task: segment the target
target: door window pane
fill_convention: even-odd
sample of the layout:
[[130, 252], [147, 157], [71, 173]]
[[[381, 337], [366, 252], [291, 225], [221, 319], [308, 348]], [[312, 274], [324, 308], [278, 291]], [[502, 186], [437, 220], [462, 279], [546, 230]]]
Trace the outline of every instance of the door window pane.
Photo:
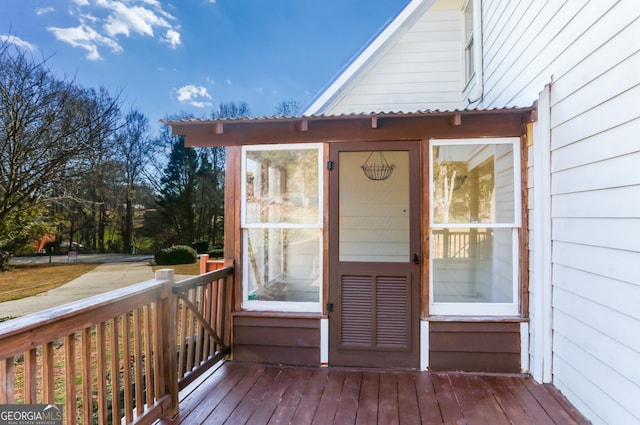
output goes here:
[[[389, 151], [379, 152], [364, 151], [360, 152], [339, 152], [339, 261], [380, 262], [410, 262], [409, 222], [409, 154], [405, 151]], [[381, 158], [394, 168], [387, 179], [373, 180], [365, 175], [362, 165], [374, 161], [380, 162]]]

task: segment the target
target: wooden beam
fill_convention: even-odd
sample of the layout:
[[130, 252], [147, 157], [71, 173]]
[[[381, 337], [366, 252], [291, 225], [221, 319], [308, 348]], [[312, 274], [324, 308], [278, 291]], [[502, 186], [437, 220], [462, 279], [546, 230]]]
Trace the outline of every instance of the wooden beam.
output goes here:
[[214, 134], [223, 134], [224, 132], [224, 128], [223, 123], [219, 122], [216, 122], [214, 128]]
[[418, 116], [411, 115], [394, 117], [384, 117], [384, 126], [378, 119], [378, 128], [372, 128], [372, 117], [351, 117], [307, 119], [313, 122], [313, 131], [299, 131], [300, 118], [294, 121], [270, 119], [262, 121], [254, 120], [225, 122], [226, 130], [223, 134], [214, 134], [215, 123], [185, 123], [179, 122], [171, 123], [172, 133], [186, 136], [186, 144], [191, 147], [202, 146], [234, 146], [277, 143], [290, 143], [395, 140], [412, 140], [432, 138], [496, 137], [517, 136], [524, 134], [523, 113], [528, 111], [493, 111], [481, 113], [459, 113], [461, 121], [464, 114], [464, 125], [455, 125], [455, 113]]
[[308, 130], [308, 119], [303, 119], [297, 123], [297, 127], [298, 131], [303, 132], [309, 131]]
[[374, 115], [374, 116], [371, 117], [371, 128], [373, 129], [377, 129], [378, 127], [378, 117]]
[[523, 117], [523, 124], [527, 124], [535, 122], [539, 121], [538, 120], [538, 116], [537, 109], [533, 109], [527, 113], [524, 113], [522, 117]]
[[456, 114], [452, 115], [450, 120], [451, 126], [460, 126], [461, 124], [461, 114], [457, 113], [459, 114]]

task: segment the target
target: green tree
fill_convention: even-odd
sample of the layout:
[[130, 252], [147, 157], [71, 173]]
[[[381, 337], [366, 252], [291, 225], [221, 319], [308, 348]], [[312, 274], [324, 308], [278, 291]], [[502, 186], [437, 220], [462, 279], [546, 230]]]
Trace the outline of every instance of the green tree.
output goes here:
[[199, 166], [198, 156], [195, 150], [185, 147], [184, 136], [171, 136], [168, 128], [163, 131], [162, 139], [171, 144], [171, 150], [167, 164], [160, 182], [160, 189], [158, 207], [163, 218], [172, 231], [168, 240], [169, 244], [190, 244], [195, 240], [196, 232], [196, 220], [195, 204], [197, 189], [197, 174]]

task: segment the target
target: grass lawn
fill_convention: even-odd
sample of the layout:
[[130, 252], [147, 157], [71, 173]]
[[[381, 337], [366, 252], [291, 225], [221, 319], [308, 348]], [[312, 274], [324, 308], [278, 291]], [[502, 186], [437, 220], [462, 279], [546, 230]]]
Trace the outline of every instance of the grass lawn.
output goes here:
[[151, 266], [154, 272], [158, 270], [163, 269], [170, 268], [175, 270], [175, 275], [196, 275], [200, 274], [200, 269], [199, 262], [190, 264], [170, 265], [157, 266], [155, 265]]
[[0, 302], [4, 302], [23, 298], [45, 292], [60, 286], [94, 269], [99, 264], [88, 264], [80, 263], [78, 264], [22, 264], [14, 265], [10, 271], [0, 273]]
[[[74, 264], [20, 264], [14, 265], [12, 270], [0, 273], [0, 302], [4, 302], [24, 298], [42, 293], [60, 286], [92, 270], [100, 264], [76, 263]], [[199, 262], [191, 264], [167, 266], [151, 266], [154, 272], [159, 269], [166, 268], [174, 268], [176, 275], [195, 275], [199, 274]]]

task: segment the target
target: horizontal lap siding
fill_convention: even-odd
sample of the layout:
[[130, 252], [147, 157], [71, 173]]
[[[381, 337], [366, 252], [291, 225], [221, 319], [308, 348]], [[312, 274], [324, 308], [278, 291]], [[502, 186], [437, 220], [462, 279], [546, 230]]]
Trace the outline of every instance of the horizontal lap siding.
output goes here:
[[640, 1], [602, 1], [576, 2], [568, 1], [514, 2], [503, 0], [485, 0], [483, 4], [485, 63], [485, 106], [528, 105], [533, 103], [545, 84], [551, 82], [551, 185], [553, 288], [553, 382], [595, 424], [640, 423], [637, 401], [640, 397], [640, 279], [637, 274], [640, 261], [640, 179], [638, 169], [640, 162], [640, 111], [636, 105], [640, 96]]
[[335, 114], [357, 112], [384, 111], [408, 111], [434, 109], [455, 109], [461, 107], [463, 82], [462, 56], [460, 51], [462, 23], [460, 10], [454, 2], [448, 2], [453, 10], [432, 10], [427, 13], [379, 57], [358, 79], [345, 88], [344, 92], [328, 112]]
[[279, 364], [320, 366], [320, 319], [311, 318], [275, 317], [252, 315], [250, 316], [234, 316], [232, 353], [235, 361], [242, 361]]
[[495, 372], [516, 373], [520, 372], [520, 323], [505, 323], [493, 322], [489, 323], [471, 322], [430, 322], [429, 329], [429, 370], [454, 370], [478, 372]]

